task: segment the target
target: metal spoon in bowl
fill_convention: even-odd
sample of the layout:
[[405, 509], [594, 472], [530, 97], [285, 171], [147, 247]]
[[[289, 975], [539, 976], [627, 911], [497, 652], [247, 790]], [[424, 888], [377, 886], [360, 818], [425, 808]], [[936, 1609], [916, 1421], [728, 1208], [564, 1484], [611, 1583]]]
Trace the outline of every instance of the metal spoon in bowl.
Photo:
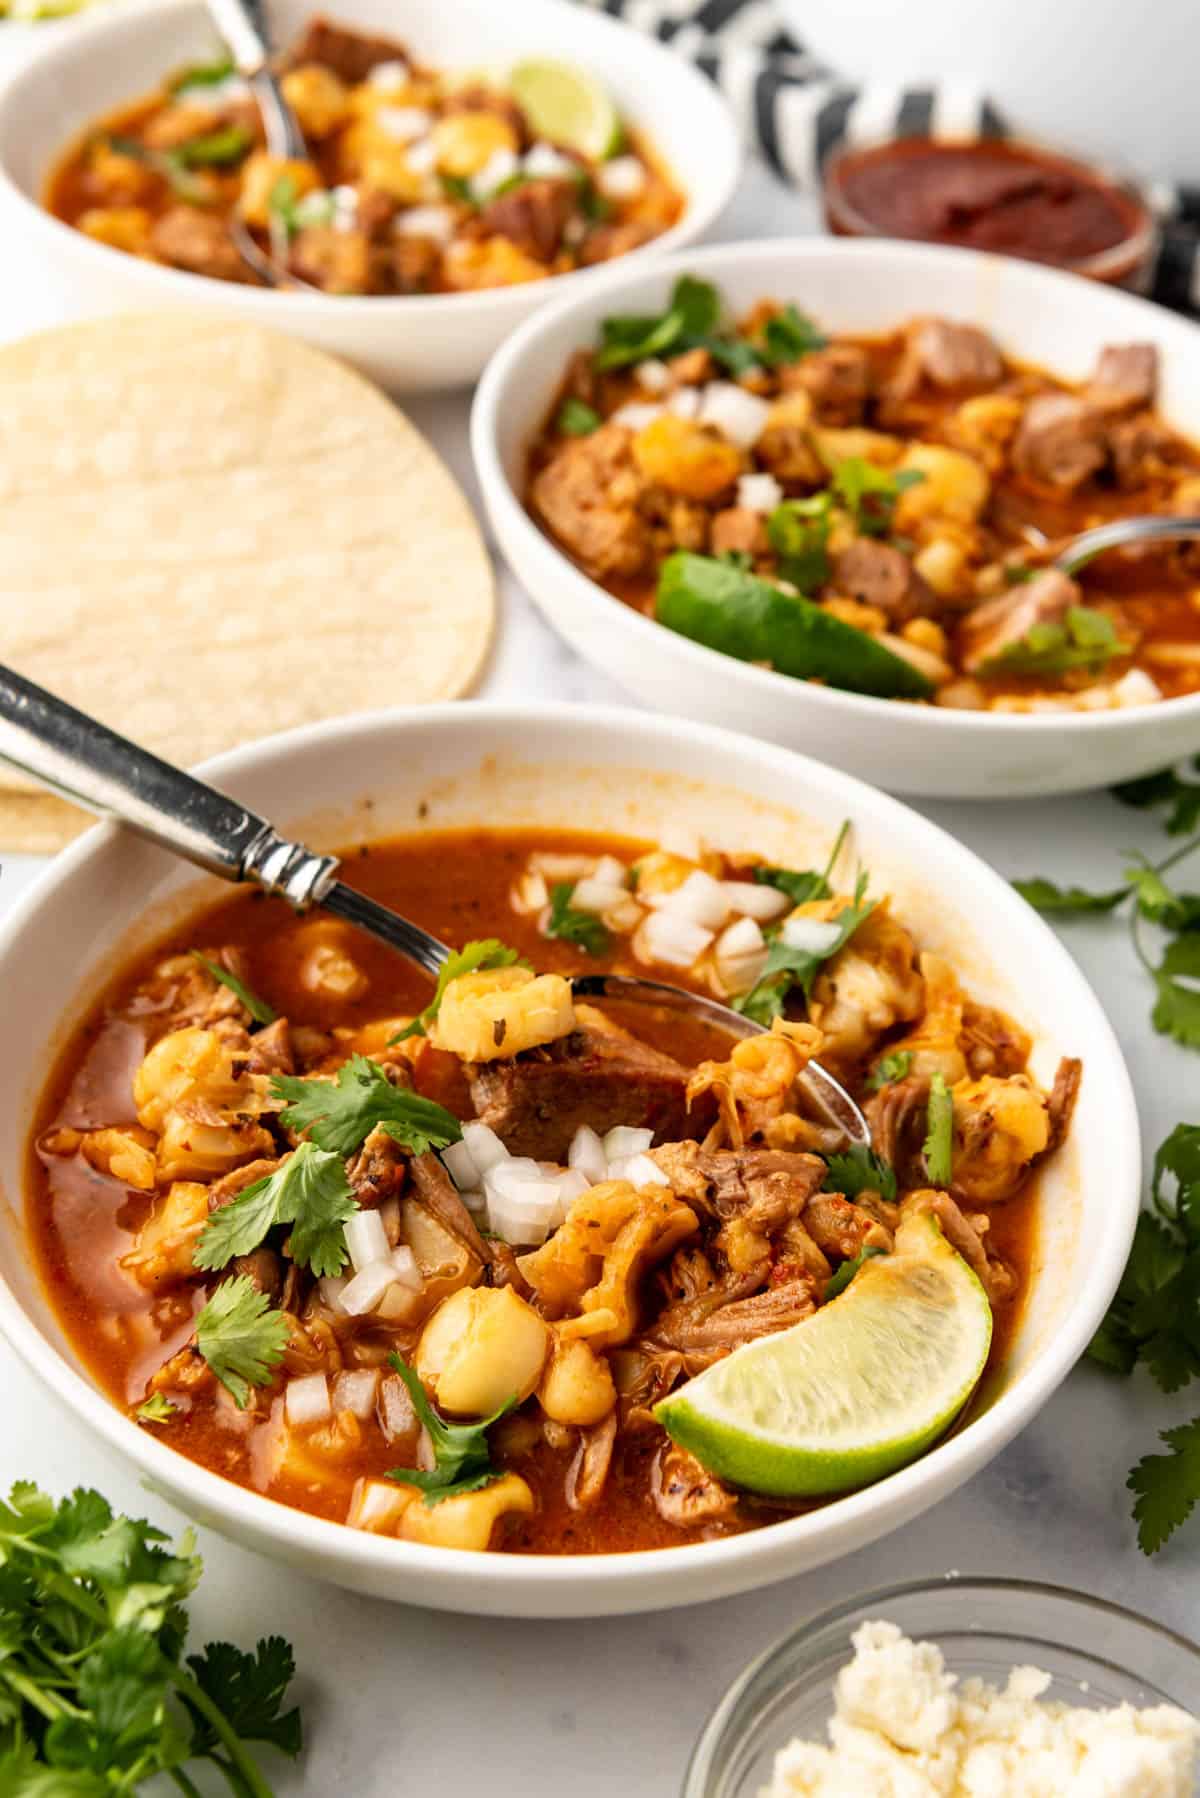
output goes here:
[[[143, 749], [13, 671], [0, 665], [0, 759], [92, 813], [122, 822], [165, 849], [233, 883], [248, 881], [285, 900], [300, 913], [314, 904], [377, 937], [435, 978], [453, 951], [422, 928], [336, 879], [338, 860], [283, 837], [268, 822], [223, 793]], [[760, 1034], [764, 1028], [715, 1000], [666, 983], [617, 974], [574, 975], [570, 983], [577, 998], [641, 1003], [674, 1010], [739, 1037]], [[808, 1098], [823, 1118], [853, 1142], [870, 1143], [870, 1131], [857, 1104], [827, 1069], [812, 1061], [801, 1078]]]
[[1104, 551], [1131, 544], [1175, 540], [1200, 540], [1200, 516], [1139, 515], [1114, 520], [1086, 531], [1073, 538], [1055, 557], [1052, 566], [1070, 576]]

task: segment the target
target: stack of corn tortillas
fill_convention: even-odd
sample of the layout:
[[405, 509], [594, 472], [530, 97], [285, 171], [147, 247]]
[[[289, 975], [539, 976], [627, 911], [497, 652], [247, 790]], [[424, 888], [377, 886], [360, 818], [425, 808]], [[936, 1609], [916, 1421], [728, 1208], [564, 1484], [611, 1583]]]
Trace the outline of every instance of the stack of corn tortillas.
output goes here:
[[[492, 569], [467, 502], [427, 443], [385, 397], [336, 361], [291, 340], [224, 318], [168, 313], [103, 320], [38, 336], [0, 350], [0, 660], [167, 758], [186, 766], [253, 738], [340, 713], [454, 697], [470, 687], [488, 650], [494, 610]], [[89, 820], [0, 762], [0, 848], [45, 851], [56, 848]]]

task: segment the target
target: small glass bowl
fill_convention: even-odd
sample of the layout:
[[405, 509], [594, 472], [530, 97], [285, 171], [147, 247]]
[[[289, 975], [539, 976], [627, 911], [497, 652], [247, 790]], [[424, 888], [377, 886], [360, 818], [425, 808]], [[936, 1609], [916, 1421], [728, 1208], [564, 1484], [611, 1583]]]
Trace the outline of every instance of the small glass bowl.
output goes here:
[[833, 1683], [838, 1670], [851, 1658], [850, 1634], [868, 1619], [893, 1621], [911, 1639], [936, 1641], [951, 1672], [1003, 1685], [1014, 1665], [1032, 1665], [1053, 1675], [1047, 1698], [1104, 1708], [1127, 1701], [1142, 1708], [1167, 1702], [1200, 1717], [1200, 1648], [1170, 1630], [1112, 1604], [1052, 1586], [1011, 1580], [949, 1577], [937, 1581], [901, 1585], [846, 1602], [805, 1623], [750, 1665], [723, 1697], [696, 1743], [681, 1798], [756, 1798], [770, 1782], [775, 1753], [794, 1738], [826, 1742], [826, 1725], [834, 1710]]

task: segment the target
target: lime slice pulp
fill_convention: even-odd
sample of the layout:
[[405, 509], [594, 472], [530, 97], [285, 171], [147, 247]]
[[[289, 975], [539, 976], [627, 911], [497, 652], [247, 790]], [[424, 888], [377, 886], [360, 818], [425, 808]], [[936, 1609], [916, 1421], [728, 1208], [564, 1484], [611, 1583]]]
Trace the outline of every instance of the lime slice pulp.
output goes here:
[[993, 1333], [990, 1303], [977, 1277], [945, 1240], [933, 1218], [926, 1214], [905, 1221], [897, 1232], [895, 1253], [867, 1261], [846, 1290], [809, 1320], [735, 1350], [660, 1403], [655, 1413], [671, 1437], [713, 1473], [740, 1487], [766, 1495], [797, 1498], [851, 1490], [878, 1479], [915, 1459], [943, 1433], [968, 1400], [985, 1366]]
[[534, 136], [576, 151], [592, 160], [602, 160], [616, 152], [622, 142], [622, 130], [617, 110], [602, 84], [580, 69], [550, 60], [530, 59], [517, 64], [510, 72], [509, 90], [524, 112]]

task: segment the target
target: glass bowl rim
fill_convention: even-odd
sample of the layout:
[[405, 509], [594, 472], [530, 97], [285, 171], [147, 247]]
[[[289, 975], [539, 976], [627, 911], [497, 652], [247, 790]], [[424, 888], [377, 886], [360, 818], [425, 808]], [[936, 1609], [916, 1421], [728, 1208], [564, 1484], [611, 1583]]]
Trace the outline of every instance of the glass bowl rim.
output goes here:
[[952, 1588], [1014, 1597], [1031, 1594], [1052, 1600], [1064, 1600], [1086, 1611], [1143, 1628], [1186, 1657], [1200, 1670], [1200, 1644], [1154, 1619], [1111, 1600], [1050, 1582], [994, 1576], [949, 1573], [938, 1576], [919, 1578], [861, 1592], [808, 1615], [763, 1650], [729, 1684], [707, 1718], [688, 1760], [680, 1798], [708, 1798], [707, 1778], [728, 1721], [748, 1689], [766, 1669], [780, 1659], [799, 1638], [822, 1631], [853, 1615], [886, 1614], [886, 1607], [898, 1601]]

